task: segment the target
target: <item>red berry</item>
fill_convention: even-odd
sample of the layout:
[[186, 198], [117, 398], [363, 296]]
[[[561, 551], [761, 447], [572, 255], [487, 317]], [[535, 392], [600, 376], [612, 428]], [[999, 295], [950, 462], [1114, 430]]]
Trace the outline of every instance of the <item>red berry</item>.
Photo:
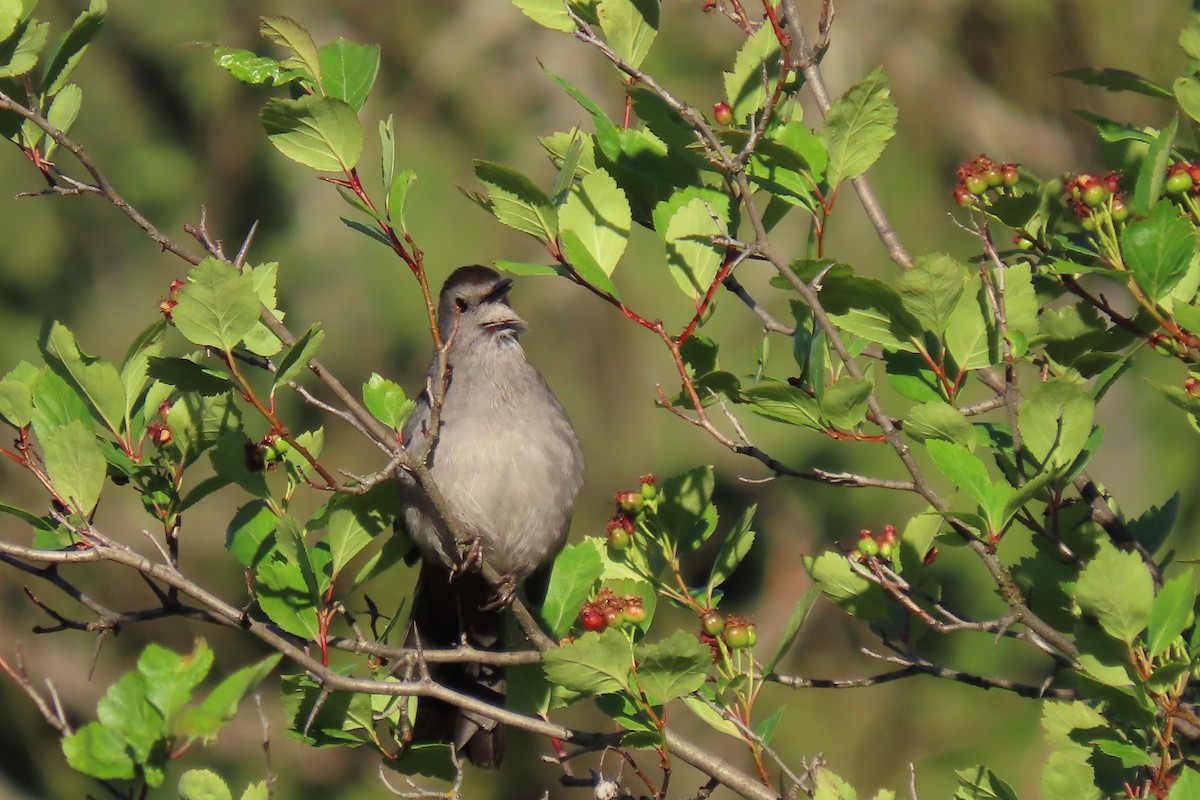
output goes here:
[[727, 625], [723, 633], [723, 638], [727, 645], [732, 649], [741, 649], [749, 646], [750, 640], [750, 633], [748, 627], [744, 624], [739, 622], [733, 624]]
[[725, 629], [725, 621], [716, 611], [710, 611], [701, 618], [701, 626], [705, 634], [716, 637]]
[[178, 301], [173, 299], [165, 299], [160, 302], [159, 307], [160, 312], [162, 313], [166, 320], [171, 321], [173, 308], [178, 305]]
[[713, 115], [716, 122], [721, 125], [727, 126], [733, 123], [733, 116], [731, 107], [726, 102], [719, 102], [713, 105]]
[[639, 624], [645, 621], [647, 617], [647, 612], [644, 606], [639, 603], [627, 605], [624, 611], [625, 620], [633, 624]]
[[965, 185], [960, 184], [954, 188], [953, 197], [958, 206], [967, 207], [974, 204], [974, 197], [966, 187]]
[[1120, 192], [1120, 181], [1121, 173], [1118, 171], [1113, 171], [1106, 174], [1103, 179], [1105, 187], [1107, 188], [1109, 192], [1115, 195]]
[[1185, 391], [1190, 395], [1194, 397], [1200, 396], [1200, 380], [1195, 376], [1190, 376], [1185, 380], [1184, 387]]
[[171, 430], [164, 422], [154, 421], [147, 426], [147, 432], [152, 442], [156, 445], [160, 447], [170, 443], [173, 437]]
[[603, 619], [606, 625], [611, 628], [618, 628], [624, 621], [624, 613], [623, 609], [613, 607], [605, 610], [603, 614]]
[[179, 290], [185, 286], [185, 282], [176, 278], [169, 286], [169, 295], [171, 299], [176, 299]]
[[580, 612], [579, 617], [581, 623], [586, 631], [598, 632], [604, 629], [605, 625], [605, 617], [589, 604]]
[[1014, 163], [1006, 163], [1000, 167], [1003, 185], [1010, 188], [1016, 185], [1019, 180], [1019, 176], [1018, 165]]

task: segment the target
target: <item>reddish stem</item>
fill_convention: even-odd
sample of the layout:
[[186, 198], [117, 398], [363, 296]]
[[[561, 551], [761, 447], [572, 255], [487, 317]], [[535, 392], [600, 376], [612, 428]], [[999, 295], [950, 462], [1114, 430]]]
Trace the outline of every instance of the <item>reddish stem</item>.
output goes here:
[[724, 262], [708, 288], [704, 297], [699, 305], [695, 314], [675, 341], [677, 346], [681, 346], [692, 334], [699, 322], [710, 306], [718, 286], [722, 284], [735, 267], [738, 262], [735, 256], [735, 251], [728, 247]]

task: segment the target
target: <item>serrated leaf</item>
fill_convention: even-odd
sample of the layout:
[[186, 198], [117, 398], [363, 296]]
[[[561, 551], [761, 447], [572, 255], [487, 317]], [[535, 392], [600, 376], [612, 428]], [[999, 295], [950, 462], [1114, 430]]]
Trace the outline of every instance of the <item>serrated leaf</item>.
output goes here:
[[1193, 77], [1188, 76], [1177, 78], [1173, 84], [1171, 93], [1181, 109], [1194, 120], [1200, 120], [1200, 81]]
[[1147, 625], [1154, 601], [1154, 590], [1151, 575], [1138, 554], [1118, 551], [1105, 547], [1084, 568], [1075, 587], [1075, 600], [1084, 612], [1094, 617], [1108, 634], [1127, 644], [1132, 644]]
[[755, 34], [747, 38], [737, 54], [732, 70], [724, 73], [723, 78], [726, 98], [731, 109], [735, 124], [743, 125], [749, 117], [763, 107], [766, 101], [767, 91], [764, 81], [772, 87], [779, 78], [779, 64], [781, 50], [778, 38], [770, 25], [763, 25]]
[[69, 29], [58, 41], [48, 54], [46, 60], [46, 65], [40, 85], [40, 93], [46, 96], [52, 96], [62, 90], [79, 62], [88, 46], [98, 33], [104, 21], [107, 11], [107, 0], [90, 0], [88, 9], [77, 17]]
[[1172, 96], [1169, 90], [1135, 73], [1126, 70], [1111, 68], [1086, 67], [1059, 72], [1056, 76], [1079, 81], [1086, 85], [1099, 87], [1114, 92], [1131, 92], [1157, 98], [1168, 98]]
[[986, 503], [992, 492], [992, 482], [982, 461], [963, 447], [936, 439], [930, 439], [924, 443], [935, 464], [954, 484], [981, 505]]
[[29, 425], [32, 419], [33, 411], [33, 396], [31, 388], [27, 385], [19, 381], [7, 378], [0, 381], [0, 416], [7, 422], [15, 428], [23, 428]]
[[40, 23], [30, 18], [19, 23], [0, 49], [0, 78], [16, 77], [24, 75], [32, 70], [36, 66], [39, 53], [46, 43], [49, 27], [48, 23]]
[[834, 188], [843, 180], [857, 177], [865, 172], [881, 155], [888, 141], [893, 137], [898, 112], [891, 98], [887, 79], [882, 67], [877, 67], [832, 104], [820, 136], [830, 157], [825, 180]]
[[[46, 120], [55, 128], [65, 134], [69, 132], [78, 117], [82, 102], [82, 91], [77, 84], [67, 84], [54, 96], [50, 107], [46, 113]], [[52, 138], [47, 137], [43, 150], [43, 156], [48, 160], [58, 148], [58, 142]]]
[[710, 574], [707, 590], [707, 597], [712, 598], [714, 590], [726, 581], [735, 571], [752, 547], [756, 533], [750, 528], [758, 505], [753, 504], [746, 508], [724, 539], [715, 559]]
[[127, 406], [127, 398], [121, 376], [110, 362], [87, 356], [81, 352], [73, 334], [63, 325], [55, 321], [49, 321], [43, 328], [39, 342], [39, 346], [50, 367], [72, 382], [86, 400], [97, 420], [104, 424], [115, 436], [120, 436], [124, 428], [124, 418]]
[[581, 278], [589, 284], [606, 293], [615, 299], [619, 299], [618, 291], [608, 275], [604, 270], [594, 259], [574, 230], [562, 231], [561, 237], [563, 253], [568, 261]]
[[1161, 302], [1167, 297], [1187, 272], [1196, 246], [1196, 230], [1189, 220], [1182, 218], [1172, 203], [1159, 203], [1151, 212], [1147, 219], [1130, 222], [1120, 236], [1121, 249], [1125, 265], [1144, 294], [1153, 302]]
[[872, 381], [846, 376], [825, 388], [819, 402], [822, 417], [835, 427], [844, 430], [853, 430], [865, 421], [868, 401], [874, 389]]
[[1193, 610], [1197, 595], [1192, 574], [1189, 571], [1166, 582], [1154, 600], [1147, 623], [1146, 647], [1149, 658], [1154, 658], [1165, 652], [1175, 640], [1194, 620]]
[[1051, 379], [1027, 392], [1018, 412], [1018, 420], [1021, 428], [1023, 443], [1030, 455], [1039, 463], [1045, 463], [1054, 468], [1063, 468], [1070, 465], [1083, 448], [1092, 432], [1096, 404], [1085, 389], [1063, 379]]
[[300, 164], [322, 172], [347, 172], [357, 165], [362, 152], [363, 138], [361, 123], [352, 107], [340, 98], [309, 95], [296, 100], [273, 98], [268, 101], [262, 112], [262, 123], [270, 141], [282, 154]]
[[287, 384], [298, 376], [315, 356], [324, 340], [325, 334], [319, 323], [314, 323], [280, 361], [273, 381], [271, 393], [273, 396], [278, 387]]
[[276, 44], [291, 51], [293, 55], [283, 62], [285, 68], [303, 70], [318, 86], [322, 80], [320, 55], [309, 32], [293, 19], [283, 16], [263, 16], [260, 21], [260, 33], [263, 37]]
[[583, 604], [589, 597], [602, 572], [602, 564], [599, 554], [594, 547], [583, 543], [566, 546], [556, 557], [541, 615], [555, 639], [561, 639], [571, 628]]
[[206, 258], [188, 274], [188, 283], [178, 292], [178, 303], [172, 311], [172, 319], [179, 332], [193, 344], [217, 348], [228, 354], [259, 321], [260, 304], [251, 275], [240, 273], [214, 258]]
[[105, 482], [106, 463], [102, 449], [94, 434], [79, 421], [73, 420], [41, 436], [45, 463], [51, 482], [61, 497], [75, 504], [74, 510], [86, 518], [96, 505]]
[[931, 439], [938, 439], [953, 443], [969, 451], [973, 450], [976, 442], [975, 427], [956, 408], [944, 402], [928, 402], [913, 407], [904, 420], [903, 431], [919, 443]]
[[62, 748], [68, 764], [74, 769], [86, 775], [102, 780], [125, 780], [135, 778], [135, 766], [124, 739], [114, 732], [97, 722], [91, 722], [62, 739]]
[[629, 676], [633, 655], [629, 640], [618, 630], [610, 628], [599, 634], [588, 632], [568, 645], [545, 652], [543, 666], [549, 680], [570, 690], [591, 695], [599, 695], [625, 691], [630, 687]]
[[575, 24], [568, 14], [566, 0], [512, 0], [514, 6], [521, 10], [525, 15], [538, 24], [550, 29], [569, 33], [575, 31]]
[[1040, 787], [1042, 800], [1100, 800], [1104, 795], [1095, 785], [1095, 776], [1093, 767], [1086, 761], [1058, 750], [1051, 754], [1042, 773]]
[[337, 576], [348, 563], [382, 532], [389, 529], [398, 511], [398, 494], [393, 486], [386, 482], [361, 495], [335, 495], [328, 505], [328, 531], [326, 537], [332, 559], [333, 577]]
[[597, 9], [597, 14], [601, 28], [609, 45], [617, 55], [634, 68], [639, 67], [647, 54], [656, 36], [659, 24], [659, 0], [600, 0]]
[[262, 561], [255, 572], [256, 592], [259, 605], [268, 618], [284, 631], [308, 640], [314, 640], [320, 635], [316, 609], [310, 601], [306, 580], [298, 564], [276, 558]]
[[915, 261], [912, 268], [900, 277], [896, 287], [904, 303], [905, 308], [929, 331], [940, 338], [947, 326], [954, 310], [963, 293], [967, 279], [967, 268], [952, 257], [937, 253], [919, 256]]
[[826, 767], [822, 766], [817, 768], [815, 785], [812, 796], [813, 800], [857, 800], [857, 794], [849, 784]]
[[976, 292], [964, 292], [950, 317], [944, 336], [946, 347], [954, 358], [960, 370], [980, 369], [998, 362], [1000, 357], [998, 340], [990, 307], [982, 287]]
[[716, 526], [716, 514], [711, 500], [715, 485], [713, 467], [704, 464], [668, 478], [661, 483], [658, 510], [659, 522], [665, 534], [676, 542], [684, 552], [698, 548], [712, 533]]
[[238, 509], [226, 530], [226, 547], [241, 566], [249, 568], [257, 566], [272, 548], [278, 524], [278, 517], [265, 500], [255, 500]]
[[639, 645], [634, 654], [638, 665], [636, 674], [637, 682], [651, 705], [662, 705], [673, 699], [694, 692], [703, 685], [713, 661], [712, 650], [689, 631], [678, 630], [667, 638], [656, 643]]
[[712, 237], [725, 234], [729, 219], [714, 218], [714, 213], [719, 213], [721, 209], [710, 205], [700, 198], [695, 198], [684, 205], [671, 218], [665, 232], [667, 247], [668, 266], [675, 281], [688, 297], [704, 296], [713, 281], [724, 258], [724, 248], [711, 243]]
[[819, 431], [825, 430], [818, 401], [802, 390], [786, 383], [762, 383], [742, 391], [741, 396], [744, 401], [750, 404], [753, 411], [769, 418]]
[[559, 224], [563, 232], [572, 231], [578, 236], [582, 245], [605, 274], [611, 276], [627, 246], [632, 221], [629, 203], [624, 193], [606, 171], [598, 169], [584, 177], [570, 193], [559, 211]]
[[33, 428], [38, 437], [43, 439], [56, 428], [74, 420], [81, 422], [88, 430], [92, 430], [93, 417], [87, 404], [78, 391], [71, 386], [61, 377], [49, 369], [43, 369], [33, 386], [33, 410], [31, 418]]
[[250, 85], [279, 85], [300, 76], [296, 73], [286, 71], [278, 60], [265, 56], [261, 56], [249, 50], [237, 48], [217, 47], [213, 53], [213, 63], [227, 71], [237, 80]]
[[14, 31], [23, 14], [23, 5], [22, 0], [0, 0], [0, 42], [5, 41]]
[[221, 681], [199, 705], [185, 719], [181, 720], [178, 729], [190, 739], [200, 738], [211, 741], [225, 724], [233, 719], [243, 698], [273, 672], [282, 658], [282, 654], [272, 654], [258, 662], [237, 671]]
[[501, 164], [476, 160], [474, 173], [487, 188], [492, 213], [502, 224], [528, 234], [545, 243], [553, 243], [559, 232], [557, 214], [550, 200], [542, 190], [523, 174]]
[[954, 795], [954, 800], [1018, 800], [1016, 794], [1007, 783], [1002, 780], [990, 769], [981, 765], [969, 769], [955, 771], [960, 783]]
[[920, 323], [904, 308], [902, 299], [894, 288], [878, 281], [852, 276], [848, 277], [835, 274], [832, 270], [821, 287], [821, 301], [829, 317], [839, 328], [890, 350], [909, 351], [915, 352], [916, 348], [912, 341], [922, 333]]
[[804, 557], [803, 563], [814, 582], [824, 595], [841, 608], [856, 617], [868, 621], [881, 620], [887, 616], [887, 602], [880, 587], [852, 570], [846, 556], [841, 553], [827, 551], [816, 557]]
[[180, 778], [178, 785], [178, 793], [181, 800], [232, 800], [232, 794], [222, 778], [212, 771], [204, 769], [192, 769], [185, 772]]
[[364, 45], [340, 38], [320, 48], [319, 54], [321, 77], [321, 86], [325, 95], [343, 100], [356, 112], [360, 111], [377, 77], [380, 60], [380, 49], [378, 45]]
[[1160, 198], [1165, 174], [1178, 125], [1178, 117], [1173, 115], [1168, 124], [1151, 140], [1138, 173], [1130, 207], [1133, 216], [1138, 217], [1147, 215]]

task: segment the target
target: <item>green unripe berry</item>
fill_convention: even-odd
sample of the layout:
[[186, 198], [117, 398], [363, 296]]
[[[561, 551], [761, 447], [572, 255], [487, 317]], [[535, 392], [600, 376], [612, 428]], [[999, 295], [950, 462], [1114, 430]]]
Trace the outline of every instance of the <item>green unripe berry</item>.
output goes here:
[[1094, 183], [1081, 190], [1081, 201], [1090, 208], [1096, 208], [1104, 204], [1107, 200], [1109, 196], [1108, 189], [1099, 183]]
[[1168, 174], [1164, 184], [1166, 193], [1173, 196], [1178, 196], [1184, 194], [1192, 188], [1192, 178], [1185, 169], [1177, 170], [1173, 168]]
[[723, 638], [727, 645], [732, 649], [741, 649], [749, 646], [750, 642], [750, 633], [747, 625], [736, 623], [726, 627], [723, 633]]
[[632, 542], [632, 535], [624, 529], [616, 528], [608, 533], [608, 544], [611, 549], [618, 551], [623, 551], [628, 549]]
[[999, 169], [993, 167], [984, 171], [980, 176], [987, 184], [991, 188], [999, 187], [1003, 182], [1003, 176]]
[[980, 176], [976, 175], [972, 175], [965, 179], [964, 184], [968, 191], [974, 195], [982, 195], [989, 187], [987, 180]]
[[725, 621], [717, 612], [711, 611], [703, 616], [701, 620], [701, 626], [703, 631], [710, 636], [716, 636], [722, 633], [725, 628]]

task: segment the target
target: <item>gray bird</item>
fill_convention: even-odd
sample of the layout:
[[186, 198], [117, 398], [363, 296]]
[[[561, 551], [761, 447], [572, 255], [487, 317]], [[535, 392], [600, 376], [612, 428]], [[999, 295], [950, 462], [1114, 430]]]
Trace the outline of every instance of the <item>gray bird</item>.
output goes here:
[[[528, 578], [527, 592], [533, 600], [537, 583], [544, 593], [545, 570], [564, 544], [584, 469], [578, 440], [563, 409], [540, 373], [529, 363], [516, 337], [528, 327], [508, 303], [511, 282], [489, 268], [477, 265], [458, 268], [443, 284], [438, 307], [439, 330], [447, 348], [448, 381], [440, 414], [440, 427], [427, 463], [447, 503], [468, 536], [475, 538], [487, 564], [517, 582]], [[463, 643], [482, 650], [504, 650], [504, 608], [496, 606], [496, 593], [476, 570], [456, 570], [461, 550], [425, 498], [410, 482], [403, 482], [404, 523], [424, 559], [412, 611], [408, 642], [427, 648], [453, 648]], [[450, 742], [481, 767], [497, 767], [503, 752], [502, 728], [492, 719], [426, 698], [419, 702], [413, 740]], [[505, 679], [502, 667], [471, 663], [430, 665], [431, 676], [440, 683], [496, 704], [504, 703]], [[429, 387], [436, 393], [444, 375], [436, 352], [428, 372], [427, 388], [402, 431], [405, 446], [419, 453], [432, 433]]]

